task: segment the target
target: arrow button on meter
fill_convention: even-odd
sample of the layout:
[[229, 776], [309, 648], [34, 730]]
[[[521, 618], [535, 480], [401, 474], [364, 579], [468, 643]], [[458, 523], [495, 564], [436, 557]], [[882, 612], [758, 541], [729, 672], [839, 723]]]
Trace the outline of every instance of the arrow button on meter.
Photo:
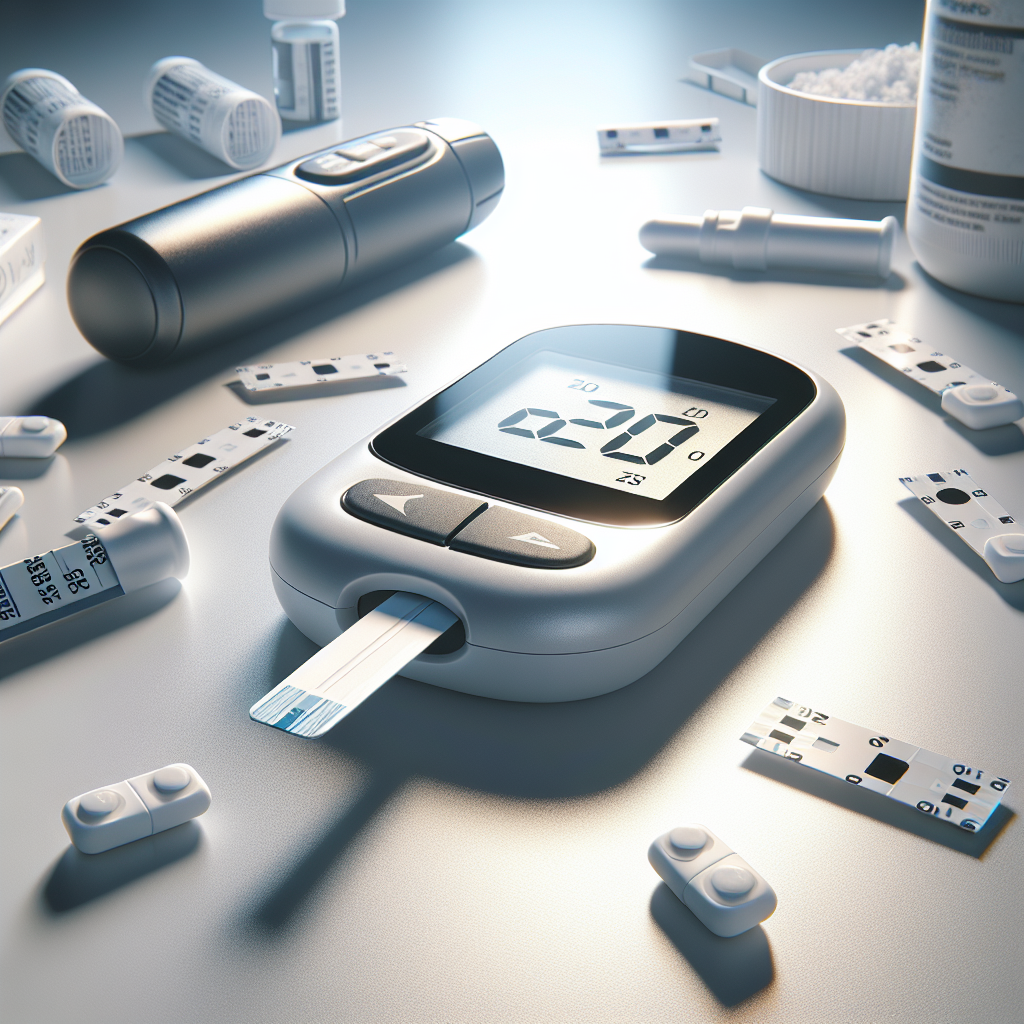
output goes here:
[[486, 507], [486, 503], [480, 499], [431, 487], [421, 486], [415, 482], [376, 478], [361, 481], [351, 486], [343, 495], [341, 501], [342, 507], [352, 515], [388, 529], [441, 545], [446, 544], [451, 535], [476, 514]]
[[491, 505], [458, 530], [449, 542], [453, 550], [491, 559], [535, 568], [562, 569], [582, 565], [594, 558], [595, 548], [590, 539], [579, 533], [560, 524], [528, 515], [510, 509]]
[[535, 532], [532, 532], [518, 536], [513, 536], [508, 539], [514, 540], [549, 548], [556, 550], [560, 550], [559, 546], [540, 534]]

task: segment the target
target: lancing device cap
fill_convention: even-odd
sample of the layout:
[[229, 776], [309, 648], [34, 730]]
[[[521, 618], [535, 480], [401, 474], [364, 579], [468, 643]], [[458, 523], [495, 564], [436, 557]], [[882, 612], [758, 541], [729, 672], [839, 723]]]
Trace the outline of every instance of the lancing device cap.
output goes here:
[[180, 520], [169, 506], [158, 501], [152, 507], [125, 517], [112, 524], [103, 531], [100, 538], [124, 592], [129, 593], [171, 577], [182, 579], [187, 575], [190, 563], [188, 543]]

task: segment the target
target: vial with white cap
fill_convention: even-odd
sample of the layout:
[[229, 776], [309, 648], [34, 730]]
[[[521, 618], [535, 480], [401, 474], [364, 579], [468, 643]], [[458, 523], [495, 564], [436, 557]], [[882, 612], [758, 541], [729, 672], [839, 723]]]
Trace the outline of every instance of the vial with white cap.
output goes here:
[[651, 220], [643, 225], [639, 234], [640, 243], [655, 255], [694, 260], [748, 270], [764, 270], [778, 268], [800, 268], [888, 277], [897, 223], [893, 216], [874, 221], [778, 214], [767, 208], [745, 207], [741, 212], [706, 210], [703, 216], [676, 216]]
[[73, 84], [61, 75], [45, 69], [25, 68], [9, 75], [0, 91], [0, 111], [6, 131], [18, 144], [64, 184], [72, 188], [83, 189], [98, 185], [110, 177], [120, 164], [124, 150], [123, 137], [117, 125], [107, 113], [80, 94]]
[[144, 86], [144, 100], [156, 120], [166, 129], [184, 137], [237, 170], [250, 170], [265, 162], [274, 151], [281, 133], [280, 120], [272, 105], [261, 96], [215, 73], [195, 59], [173, 55], [156, 62], [151, 69]]
[[341, 99], [339, 57], [339, 33], [336, 20], [345, 15], [345, 0], [264, 0], [264, 15], [275, 22], [271, 30], [275, 99], [281, 118], [293, 122], [311, 124], [335, 120], [341, 117]]
[[169, 506], [159, 501], [148, 509], [120, 519], [104, 530], [102, 541], [91, 533], [80, 540], [40, 555], [34, 555], [0, 568], [0, 642], [80, 611], [171, 577], [184, 579], [189, 569], [189, 547], [179, 519]]

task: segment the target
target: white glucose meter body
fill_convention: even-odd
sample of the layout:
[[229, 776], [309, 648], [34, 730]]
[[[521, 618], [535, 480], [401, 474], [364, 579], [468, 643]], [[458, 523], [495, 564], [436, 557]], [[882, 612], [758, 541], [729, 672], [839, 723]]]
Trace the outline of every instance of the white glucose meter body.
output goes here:
[[843, 404], [829, 383], [785, 360], [739, 344], [675, 329], [618, 325], [556, 327], [526, 336], [325, 466], [286, 501], [272, 531], [270, 558], [275, 590], [289, 618], [310, 638], [324, 646], [396, 590], [426, 596], [448, 607], [460, 620], [402, 671], [408, 678], [507, 701], [568, 701], [610, 692], [639, 678], [661, 662], [820, 499], [837, 467], [846, 434]]

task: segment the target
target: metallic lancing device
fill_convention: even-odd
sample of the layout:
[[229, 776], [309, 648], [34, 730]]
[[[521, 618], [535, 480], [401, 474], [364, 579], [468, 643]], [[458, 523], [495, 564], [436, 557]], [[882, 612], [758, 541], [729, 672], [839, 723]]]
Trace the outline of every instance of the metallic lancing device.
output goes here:
[[68, 298], [72, 316], [86, 339], [107, 357], [134, 366], [152, 366], [232, 336], [445, 245], [486, 218], [499, 202], [504, 183], [503, 163], [496, 145], [482, 129], [467, 121], [444, 118], [374, 133], [237, 181], [102, 232], [85, 241], [73, 257], [68, 278]]

